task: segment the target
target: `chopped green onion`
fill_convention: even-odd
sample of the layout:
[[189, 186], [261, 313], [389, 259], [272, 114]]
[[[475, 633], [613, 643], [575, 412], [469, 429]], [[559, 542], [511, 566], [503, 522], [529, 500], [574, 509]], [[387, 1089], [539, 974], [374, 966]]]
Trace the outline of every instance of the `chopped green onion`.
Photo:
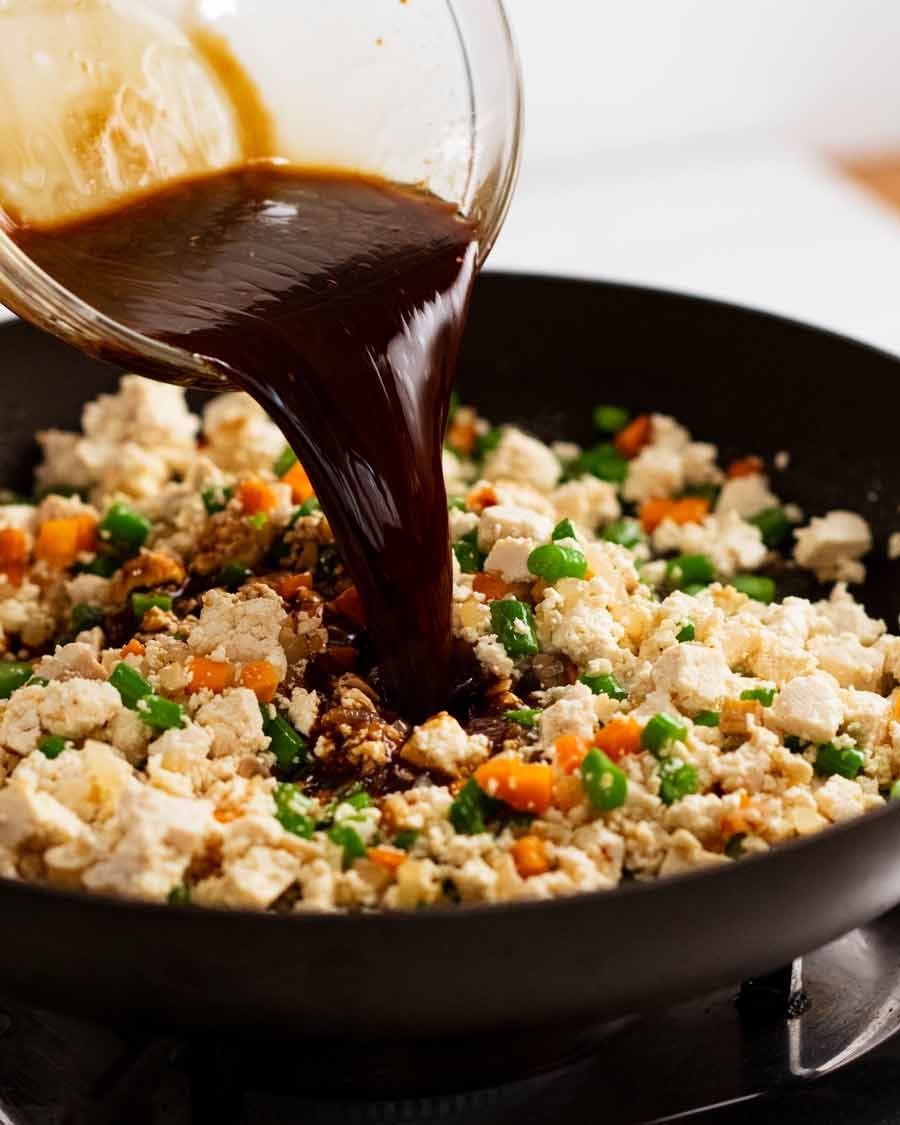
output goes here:
[[477, 573], [482, 570], [486, 556], [479, 548], [477, 542], [477, 529], [473, 529], [453, 545], [453, 551], [462, 572], [466, 574]]
[[736, 833], [727, 840], [724, 847], [724, 854], [732, 860], [736, 860], [742, 857], [744, 853], [744, 849], [743, 845], [746, 838], [747, 833]]
[[562, 546], [556, 543], [541, 545], [531, 552], [527, 561], [529, 572], [552, 584], [565, 577], [583, 579], [587, 571], [587, 562], [582, 552], [576, 548]]
[[612, 674], [597, 675], [585, 674], [578, 678], [580, 682], [588, 686], [595, 695], [604, 694], [618, 701], [627, 700], [628, 694]]
[[557, 523], [553, 530], [551, 538], [555, 541], [562, 539], [577, 539], [574, 527], [570, 519], [564, 518]]
[[707, 585], [700, 583], [692, 583], [681, 588], [681, 592], [688, 596], [695, 597], [707, 589]]
[[232, 591], [237, 589], [241, 586], [253, 575], [253, 571], [245, 565], [238, 562], [232, 561], [224, 564], [217, 577], [217, 583]]
[[103, 611], [97, 607], [82, 603], [78, 603], [71, 609], [71, 620], [72, 628], [77, 632], [88, 630], [103, 625], [105, 618]]
[[490, 605], [491, 627], [509, 656], [516, 658], [536, 654], [539, 650], [533, 613], [530, 606], [516, 599], [494, 600]]
[[599, 405], [594, 409], [593, 416], [595, 427], [603, 433], [615, 434], [622, 430], [628, 423], [630, 419], [630, 412], [621, 406], [611, 405]]
[[664, 759], [658, 766], [660, 781], [660, 796], [665, 805], [670, 805], [686, 796], [696, 792], [698, 788], [698, 773], [696, 768], [692, 765], [676, 759]]
[[316, 826], [314, 818], [310, 814], [313, 805], [312, 801], [300, 792], [296, 785], [289, 783], [281, 783], [276, 786], [273, 796], [276, 808], [275, 816], [284, 829], [301, 838], [310, 839], [314, 834]]
[[624, 517], [607, 525], [601, 532], [601, 538], [606, 541], [615, 543], [630, 549], [645, 541], [645, 536], [639, 522], [631, 517]]
[[367, 854], [365, 845], [359, 835], [353, 827], [347, 824], [339, 824], [330, 829], [328, 837], [331, 842], [343, 848], [342, 866], [345, 871], [350, 867], [356, 858], [364, 858]]
[[476, 459], [483, 459], [496, 449], [500, 442], [502, 435], [502, 431], [496, 427], [492, 427], [485, 433], [477, 436], [475, 446], [475, 455]]
[[463, 512], [467, 512], [467, 506], [465, 498], [458, 496], [452, 496], [447, 499], [448, 510], [457, 510]]
[[39, 750], [49, 759], [56, 759], [67, 747], [68, 743], [64, 737], [53, 735], [45, 735], [39, 739], [37, 745]]
[[191, 895], [190, 888], [184, 884], [176, 884], [170, 891], [167, 897], [167, 901], [169, 905], [185, 905], [190, 903], [191, 899]]
[[791, 530], [791, 524], [783, 509], [779, 507], [771, 507], [763, 510], [748, 519], [748, 522], [757, 527], [760, 531], [765, 545], [770, 548], [775, 548], [787, 538]]
[[497, 813], [498, 803], [482, 790], [474, 779], [470, 778], [457, 795], [450, 807], [448, 816], [455, 830], [460, 834], [471, 835], [486, 832], [485, 821]]
[[289, 445], [286, 445], [272, 467], [272, 471], [276, 477], [281, 478], [297, 463], [297, 456]]
[[588, 474], [613, 483], [622, 483], [626, 479], [628, 471], [628, 461], [620, 455], [612, 444], [600, 444], [582, 452], [580, 456], [566, 466], [566, 477], [571, 480]]
[[201, 494], [206, 511], [209, 516], [223, 510], [233, 495], [233, 488], [227, 487], [216, 486], [204, 489]]
[[715, 569], [710, 557], [698, 553], [697, 555], [681, 555], [668, 561], [666, 569], [667, 580], [672, 586], [682, 589], [686, 586], [705, 585], [713, 581], [715, 574]]
[[695, 641], [695, 627], [693, 623], [689, 621], [684, 624], [676, 635], [676, 640], [680, 643]]
[[134, 616], [139, 620], [143, 620], [144, 615], [152, 608], [158, 608], [169, 613], [172, 609], [173, 601], [171, 596], [162, 594], [134, 593], [131, 596], [131, 605]]
[[246, 524], [257, 531], [263, 530], [268, 522], [268, 515], [264, 512], [259, 512], [246, 517]]
[[50, 681], [43, 677], [33, 676], [27, 681], [25, 686], [40, 686], [45, 687], [49, 685]]
[[420, 834], [418, 830], [413, 829], [401, 830], [394, 838], [393, 845], [396, 847], [405, 851], [409, 851], [414, 845]]
[[97, 527], [101, 540], [112, 544], [118, 549], [131, 555], [136, 554], [145, 542], [151, 529], [151, 522], [124, 503], [115, 503], [108, 510], [104, 518]]
[[505, 712], [505, 719], [526, 728], [534, 728], [536, 724], [536, 719], [541, 713], [541, 709], [525, 708], [520, 709], [510, 710]]
[[851, 780], [856, 777], [865, 764], [865, 759], [863, 753], [855, 747], [845, 748], [838, 748], [832, 743], [826, 743], [818, 747], [814, 764], [815, 772], [827, 776], [837, 774]]
[[597, 748], [590, 750], [584, 759], [581, 768], [582, 786], [593, 808], [604, 811], [608, 811], [621, 806], [626, 801], [628, 788], [626, 774]]
[[105, 578], [109, 578], [118, 570], [121, 565], [122, 560], [116, 555], [104, 553], [98, 553], [90, 563], [85, 564], [80, 567], [80, 573], [90, 574], [100, 576]]
[[740, 695], [740, 700], [755, 701], [759, 701], [764, 707], [768, 707], [772, 705], [776, 693], [774, 688], [755, 688], [742, 691]]
[[713, 483], [706, 483], [692, 486], [685, 489], [680, 493], [679, 498], [699, 498], [707, 500], [711, 509], [715, 507], [721, 492], [721, 487]]
[[666, 713], [662, 712], [653, 716], [644, 727], [641, 733], [640, 740], [642, 746], [657, 755], [673, 741], [684, 741], [687, 736], [687, 728]]
[[123, 661], [116, 666], [109, 678], [109, 682], [119, 693], [124, 705], [130, 709], [136, 709], [138, 702], [145, 697], [152, 694], [152, 685], [130, 665]]
[[310, 497], [300, 505], [291, 522], [291, 527], [299, 517], [306, 517], [321, 509], [321, 505], [316, 497]]
[[718, 711], [706, 710], [698, 713], [693, 720], [694, 724], [703, 727], [718, 727], [720, 722], [720, 716]]
[[350, 805], [357, 810], [361, 810], [367, 808], [372, 807], [373, 803], [372, 798], [365, 790], [358, 786], [354, 786], [352, 791], [342, 798], [342, 802]]
[[136, 704], [135, 709], [140, 719], [147, 725], [156, 730], [183, 729], [186, 724], [185, 710], [184, 706], [152, 693], [141, 697]]
[[738, 575], [731, 579], [730, 583], [734, 588], [748, 596], [752, 599], [769, 605], [776, 597], [776, 585], [774, 580], [770, 577], [754, 575]]
[[2, 661], [0, 665], [0, 699], [8, 699], [12, 693], [25, 684], [33, 674], [33, 665], [26, 662], [10, 662]]
[[305, 764], [307, 756], [307, 744], [305, 738], [285, 718], [278, 716], [271, 718], [264, 716], [263, 731], [270, 740], [269, 749], [275, 756], [281, 770], [293, 769], [299, 765]]

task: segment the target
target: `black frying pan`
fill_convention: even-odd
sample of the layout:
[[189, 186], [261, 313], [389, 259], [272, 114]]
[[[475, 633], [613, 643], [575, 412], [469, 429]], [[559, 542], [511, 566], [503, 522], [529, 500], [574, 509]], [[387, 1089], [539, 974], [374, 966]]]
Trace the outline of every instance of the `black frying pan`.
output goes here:
[[[107, 1018], [300, 1035], [397, 1039], [568, 1025], [646, 1008], [769, 970], [900, 903], [900, 812], [889, 809], [726, 868], [545, 903], [360, 916], [275, 916], [139, 904], [63, 893], [0, 880], [2, 939], [0, 989], [40, 1003]], [[873, 522], [879, 545], [866, 596], [894, 624], [899, 594], [883, 555], [885, 536], [899, 524], [900, 462], [896, 446], [900, 369], [896, 359], [831, 334], [724, 304], [624, 286], [498, 275], [483, 277], [478, 286], [461, 372], [462, 395], [498, 419], [517, 418], [544, 435], [588, 440], [591, 408], [600, 399], [673, 413], [730, 455], [792, 450], [791, 468], [778, 477], [777, 490], [813, 514], [838, 505], [859, 510]], [[0, 480], [26, 488], [35, 428], [76, 426], [81, 403], [112, 383], [112, 372], [19, 324], [0, 329], [0, 408], [4, 422]]]

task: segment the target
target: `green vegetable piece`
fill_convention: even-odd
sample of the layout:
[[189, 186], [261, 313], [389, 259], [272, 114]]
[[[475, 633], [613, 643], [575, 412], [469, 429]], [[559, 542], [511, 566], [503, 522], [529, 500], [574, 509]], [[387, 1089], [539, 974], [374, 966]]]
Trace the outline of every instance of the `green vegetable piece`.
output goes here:
[[206, 511], [208, 515], [212, 515], [224, 509], [233, 495], [233, 488], [229, 487], [215, 486], [204, 489], [201, 494]]
[[594, 748], [588, 752], [581, 767], [582, 786], [592, 807], [598, 810], [607, 811], [620, 807], [627, 798], [627, 779], [625, 773], [598, 749]]
[[116, 666], [109, 678], [109, 683], [118, 691], [125, 706], [132, 710], [136, 709], [139, 701], [145, 697], [152, 694], [152, 686], [131, 666], [123, 661]]
[[536, 719], [541, 713], [541, 709], [523, 708], [522, 709], [510, 710], [505, 713], [505, 717], [507, 721], [514, 722], [526, 728], [534, 728], [536, 724]]
[[306, 517], [321, 509], [321, 505], [316, 497], [310, 497], [300, 505], [291, 522], [291, 527], [299, 517]]
[[689, 596], [695, 597], [707, 589], [706, 584], [696, 583], [692, 583], [681, 588], [681, 592]]
[[631, 517], [624, 517], [607, 525], [600, 534], [603, 540], [615, 543], [630, 549], [645, 541], [645, 536], [639, 522]]
[[720, 722], [720, 716], [718, 711], [706, 710], [698, 713], [693, 720], [694, 724], [698, 726], [709, 727], [718, 727]]
[[740, 700], [752, 700], [759, 701], [764, 707], [768, 707], [772, 705], [776, 692], [774, 688], [756, 688], [743, 691], [740, 695]]
[[140, 622], [144, 616], [151, 608], [158, 608], [167, 612], [172, 610], [173, 601], [171, 596], [162, 594], [134, 593], [131, 596], [131, 603], [133, 614]]
[[580, 456], [566, 466], [566, 478], [572, 479], [587, 475], [592, 475], [612, 483], [623, 483], [628, 473], [628, 461], [620, 455], [612, 444], [600, 444], [582, 452]]
[[307, 759], [307, 741], [285, 718], [279, 716], [272, 718], [264, 716], [263, 731], [270, 740], [269, 750], [274, 754], [281, 770], [289, 770], [305, 764]]
[[584, 555], [576, 548], [560, 546], [557, 542], [536, 547], [529, 556], [527, 563], [530, 572], [552, 584], [565, 577], [583, 579], [587, 571], [587, 563]]
[[711, 483], [706, 483], [689, 487], [685, 489], [680, 493], [679, 498], [699, 498], [707, 500], [711, 509], [715, 508], [717, 502], [721, 491], [721, 486]]
[[61, 736], [49, 735], [45, 735], [39, 739], [37, 745], [39, 750], [49, 759], [56, 759], [67, 747], [67, 740]]
[[684, 624], [676, 635], [676, 640], [680, 643], [694, 641], [695, 637], [695, 627], [693, 623], [689, 621]]
[[698, 773], [695, 767], [676, 758], [662, 760], [658, 767], [660, 779], [660, 797], [666, 805], [670, 805], [686, 796], [696, 792], [698, 788]]
[[784, 738], [784, 746], [793, 753], [803, 753], [809, 744], [805, 742], [795, 735], [789, 735]]
[[502, 430], [496, 427], [492, 427], [485, 433], [477, 436], [475, 446], [474, 452], [476, 459], [483, 459], [496, 449], [500, 442], [502, 435]]
[[103, 625], [105, 618], [103, 611], [97, 607], [91, 606], [85, 603], [78, 603], [71, 608], [71, 620], [72, 628], [77, 632], [88, 630]]
[[494, 600], [490, 605], [491, 627], [509, 656], [515, 658], [537, 654], [539, 650], [533, 613], [530, 606], [516, 599]]
[[744, 855], [744, 849], [743, 845], [746, 838], [747, 833], [736, 833], [727, 840], [724, 847], [724, 853], [729, 859], [736, 860], [740, 858]]
[[460, 406], [460, 397], [458, 391], [455, 389], [451, 391], [448, 408], [448, 420], [452, 420]]
[[595, 695], [603, 694], [619, 701], [627, 700], [628, 694], [612, 674], [597, 675], [585, 674], [578, 678], [580, 682], [588, 686]]
[[412, 848], [419, 836], [419, 831], [414, 829], [400, 831], [394, 838], [393, 843], [394, 846], [408, 852]]
[[47, 687], [50, 681], [43, 677], [33, 676], [27, 681], [25, 686], [38, 686]]
[[890, 788], [889, 795], [889, 800], [893, 801], [900, 799], [900, 779], [893, 782]]
[[313, 803], [299, 791], [296, 785], [289, 783], [281, 783], [276, 786], [273, 796], [276, 808], [275, 817], [286, 830], [299, 837], [309, 839], [314, 835], [316, 824], [314, 819], [310, 814]]
[[456, 510], [466, 512], [467, 510], [467, 506], [465, 498], [458, 496], [452, 496], [447, 499], [448, 510]]
[[122, 560], [116, 555], [105, 553], [98, 553], [91, 562], [80, 567], [80, 572], [99, 576], [107, 578], [111, 577], [120, 567]]
[[268, 515], [264, 512], [260, 512], [246, 517], [246, 521], [247, 525], [258, 531], [262, 530], [268, 524]]
[[31, 678], [33, 671], [32, 664], [25, 662], [14, 662], [2, 661], [0, 665], [0, 699], [8, 699], [12, 693], [25, 684]]
[[458, 833], [468, 835], [478, 834], [486, 831], [485, 822], [496, 814], [499, 803], [490, 797], [480, 788], [474, 779], [470, 778], [457, 795], [450, 807], [448, 815], [452, 825]]
[[709, 556], [699, 555], [681, 555], [668, 561], [666, 570], [667, 579], [670, 585], [682, 589], [686, 586], [700, 585], [704, 586], [713, 581], [715, 574], [715, 568]]
[[847, 748], [839, 748], [832, 743], [826, 743], [818, 747], [814, 764], [815, 772], [827, 776], [837, 774], [851, 780], [855, 778], [863, 767], [865, 760], [863, 753], [855, 747]]
[[468, 574], [478, 573], [482, 570], [486, 556], [479, 548], [477, 544], [477, 530], [473, 530], [453, 545], [453, 551], [462, 572]]
[[552, 532], [552, 540], [555, 541], [562, 539], [576, 539], [576, 532], [570, 519], [566, 518], [557, 523]]
[[778, 507], [773, 507], [762, 510], [747, 520], [760, 530], [765, 545], [771, 549], [778, 547], [788, 536], [791, 531], [791, 524], [782, 508]]
[[125, 503], [116, 503], [111, 506], [98, 526], [98, 531], [100, 538], [130, 556], [137, 553], [148, 537], [151, 527], [150, 521], [136, 512]]
[[343, 848], [342, 866], [345, 871], [350, 867], [356, 858], [364, 858], [367, 853], [365, 845], [356, 830], [348, 824], [339, 824], [331, 828], [328, 835], [330, 841]]
[[245, 583], [254, 573], [251, 569], [240, 563], [232, 561], [223, 565], [217, 577], [216, 583], [232, 591], [237, 589]]
[[642, 730], [640, 740], [643, 747], [658, 756], [672, 741], [684, 741], [687, 736], [687, 728], [669, 715], [663, 712], [655, 715], [649, 720]]
[[170, 891], [167, 897], [167, 901], [169, 905], [185, 905], [190, 903], [191, 899], [191, 892], [189, 887], [184, 884], [176, 884]]
[[750, 575], [738, 575], [731, 579], [730, 583], [734, 588], [755, 600], [769, 605], [776, 597], [776, 585], [774, 580], [768, 576]]
[[595, 427], [603, 433], [616, 434], [624, 428], [630, 420], [630, 412], [621, 406], [611, 405], [599, 405], [594, 408], [593, 417]]
[[353, 808], [360, 810], [371, 807], [373, 803], [369, 794], [360, 787], [343, 798], [344, 803], [350, 804]]
[[292, 448], [287, 444], [272, 466], [273, 473], [279, 478], [283, 477], [296, 464], [298, 459]]
[[156, 730], [181, 729], [186, 725], [185, 710], [181, 705], [165, 698], [152, 693], [142, 697], [137, 703], [135, 709], [140, 719], [147, 725]]

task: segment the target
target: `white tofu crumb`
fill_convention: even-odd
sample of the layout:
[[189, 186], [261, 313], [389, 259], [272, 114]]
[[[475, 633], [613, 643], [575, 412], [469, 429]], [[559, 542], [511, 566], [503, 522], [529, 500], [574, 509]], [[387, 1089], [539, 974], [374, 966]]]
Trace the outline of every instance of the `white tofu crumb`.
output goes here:
[[196, 722], [210, 730], [213, 737], [211, 754], [216, 757], [251, 753], [268, 748], [269, 740], [263, 731], [262, 718], [257, 698], [253, 692], [245, 688], [234, 688], [214, 697], [200, 706], [194, 717]]
[[707, 515], [701, 523], [677, 524], [666, 517], [653, 532], [653, 545], [658, 552], [675, 551], [686, 554], [704, 554], [709, 556], [719, 575], [727, 579], [740, 571], [757, 569], [768, 554], [759, 529], [733, 512]]
[[895, 531], [889, 537], [887, 547], [888, 559], [893, 560], [900, 558], [900, 531]]
[[319, 706], [319, 696], [316, 691], [296, 688], [292, 690], [288, 711], [290, 721], [301, 734], [308, 736], [317, 718]]
[[207, 455], [222, 469], [236, 473], [247, 471], [269, 471], [286, 444], [282, 433], [255, 401], [243, 392], [231, 392], [212, 399], [203, 410], [203, 429], [208, 441]]
[[778, 498], [769, 490], [767, 478], [761, 474], [750, 474], [726, 480], [722, 487], [715, 509], [717, 513], [734, 512], [743, 517], [752, 517], [765, 509], [778, 506]]
[[483, 735], [469, 736], [456, 719], [444, 711], [415, 728], [411, 736], [401, 749], [400, 756], [421, 768], [435, 770], [450, 777], [456, 778], [471, 772], [489, 756], [489, 744]]
[[830, 675], [821, 672], [795, 678], [786, 684], [777, 695], [770, 713], [773, 725], [784, 733], [815, 743], [825, 743], [835, 736], [843, 719], [843, 707], [837, 684]]
[[599, 525], [611, 522], [621, 516], [621, 510], [616, 489], [614, 485], [591, 475], [586, 475], [576, 480], [569, 481], [559, 486], [552, 495], [557, 521], [567, 518], [589, 531], [596, 529]]
[[480, 518], [478, 533], [478, 545], [484, 552], [489, 552], [497, 540], [504, 538], [532, 539], [538, 542], [546, 542], [550, 539], [554, 524], [550, 519], [529, 509], [504, 505], [494, 505], [485, 509]]
[[860, 568], [856, 562], [872, 548], [872, 535], [868, 524], [859, 514], [835, 509], [822, 517], [813, 517], [808, 526], [797, 530], [794, 557], [798, 565], [814, 571], [820, 580], [827, 581], [834, 579], [858, 580]]
[[513, 676], [516, 666], [495, 634], [487, 634], [478, 638], [475, 644], [475, 655], [487, 672], [499, 678], [504, 678]]
[[702, 710], [716, 710], [725, 696], [730, 693], [733, 676], [721, 650], [696, 643], [685, 642], [666, 649], [658, 658], [653, 667], [653, 675], [655, 686], [669, 694], [681, 710], [688, 714], [694, 714]]
[[884, 674], [885, 655], [877, 649], [863, 646], [857, 638], [850, 633], [837, 636], [818, 635], [810, 639], [807, 646], [809, 651], [815, 655], [821, 668], [832, 675], [842, 687], [852, 687], [869, 691], [878, 690]]
[[62, 681], [53, 681], [46, 687], [43, 697], [38, 704], [38, 712], [43, 728], [50, 733], [73, 739], [81, 739], [108, 723], [123, 707], [120, 695], [113, 686], [106, 682], [85, 679], [80, 677]]
[[538, 440], [511, 426], [503, 427], [500, 440], [496, 448], [487, 457], [484, 468], [484, 475], [489, 479], [503, 478], [515, 481], [521, 481], [548, 492], [555, 487], [561, 472], [560, 463], [550, 448]]
[[507, 582], [527, 581], [532, 578], [527, 564], [529, 556], [538, 544], [533, 539], [505, 537], [495, 541], [484, 563], [484, 571], [498, 573]]
[[780, 471], [784, 471], [789, 467], [791, 460], [790, 452], [785, 450], [781, 450], [775, 453], [773, 461], [775, 468]]
[[281, 599], [273, 590], [262, 584], [255, 584], [234, 595], [220, 589], [211, 590], [203, 597], [203, 607], [199, 620], [190, 633], [188, 644], [193, 653], [210, 656], [216, 659], [243, 662], [266, 660], [274, 666], [283, 678], [287, 664], [285, 654], [279, 639], [282, 627], [287, 618]]

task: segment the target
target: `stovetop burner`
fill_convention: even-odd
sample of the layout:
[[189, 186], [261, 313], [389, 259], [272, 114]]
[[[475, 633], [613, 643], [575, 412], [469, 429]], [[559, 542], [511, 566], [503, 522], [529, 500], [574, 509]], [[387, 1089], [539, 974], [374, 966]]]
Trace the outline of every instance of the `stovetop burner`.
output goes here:
[[[658, 1122], [680, 1120], [794, 1122], [801, 1113], [814, 1112], [820, 1121], [875, 1124], [894, 1120], [900, 1089], [900, 1042], [886, 1043], [900, 1025], [900, 910], [771, 975], [651, 1015], [583, 1029], [506, 1030], [477, 1041], [391, 1045], [288, 1043], [221, 1043], [210, 1037], [164, 1038], [119, 1031], [10, 1003], [0, 1005], [0, 1125], [196, 1125], [214, 1120], [219, 1125], [341, 1125], [440, 1122], [444, 1125], [503, 1125], [507, 1122]], [[887, 1044], [860, 1064], [861, 1055]]]

